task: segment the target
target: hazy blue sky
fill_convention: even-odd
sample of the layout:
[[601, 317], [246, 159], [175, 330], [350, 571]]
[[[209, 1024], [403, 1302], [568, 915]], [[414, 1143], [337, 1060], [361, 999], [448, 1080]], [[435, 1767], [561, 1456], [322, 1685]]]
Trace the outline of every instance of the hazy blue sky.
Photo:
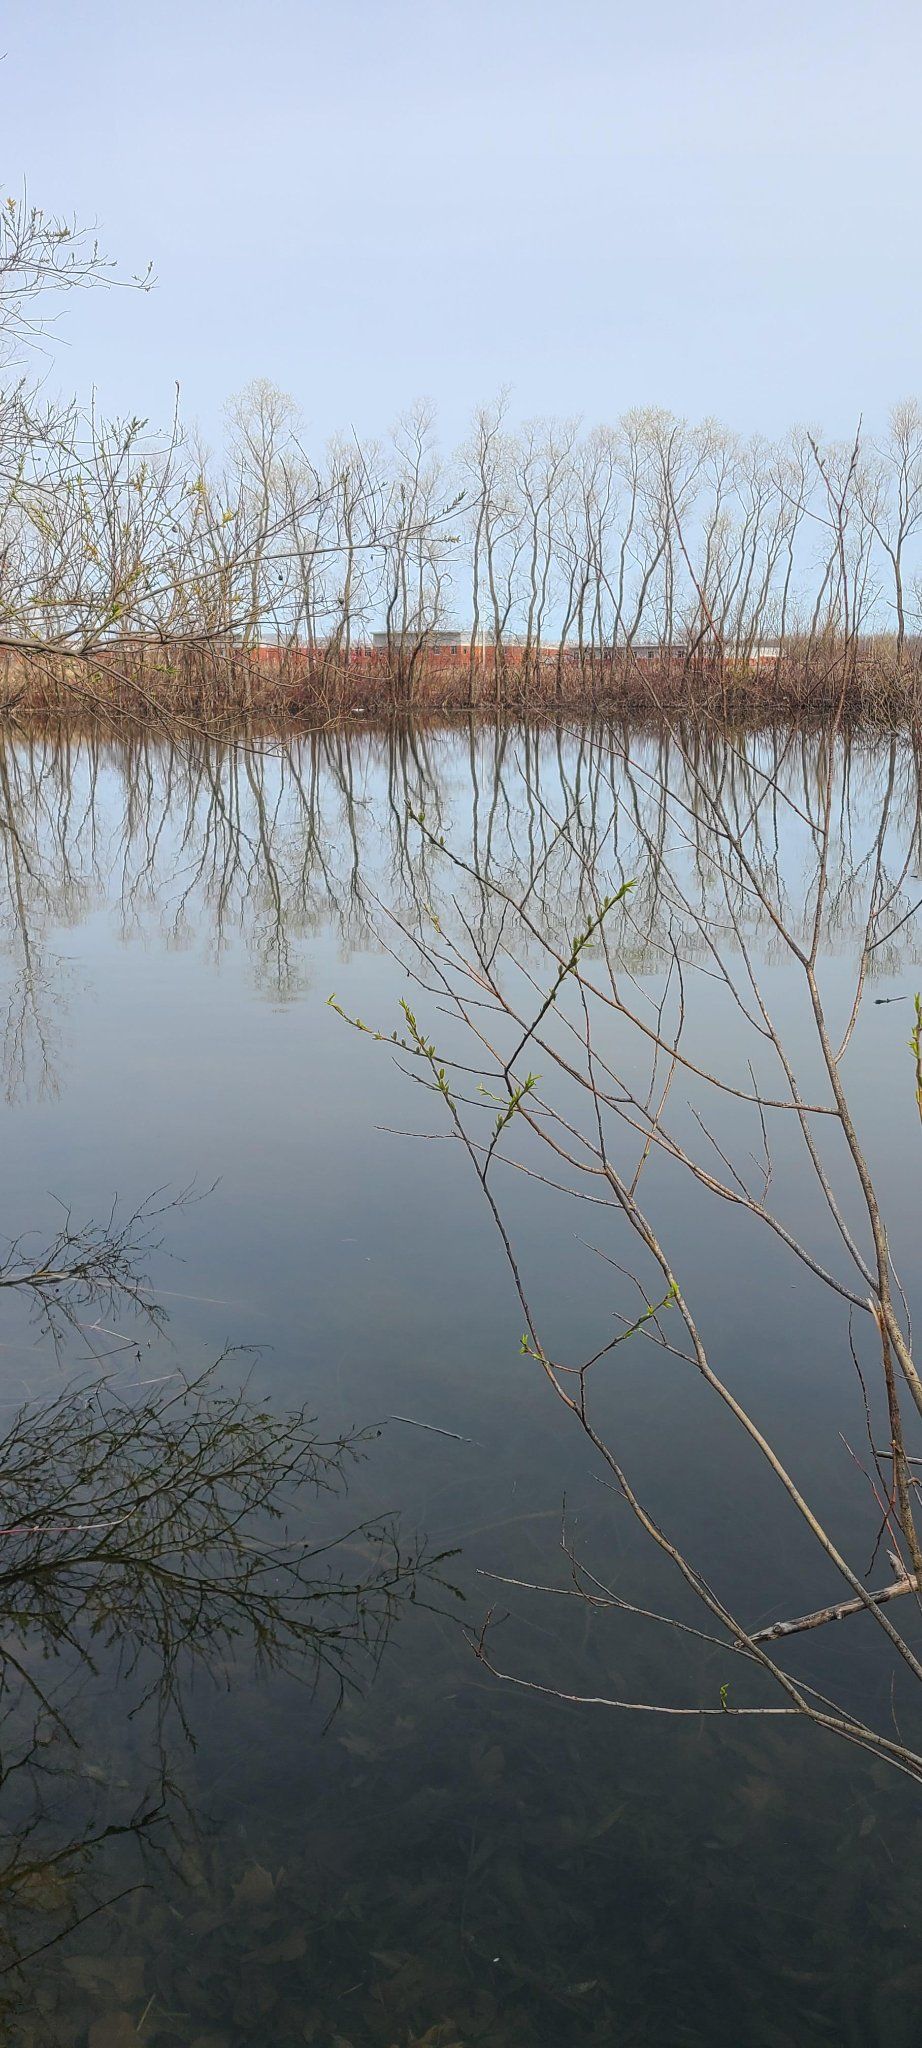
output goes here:
[[99, 220], [107, 245], [128, 270], [155, 262], [155, 293], [87, 298], [66, 317], [69, 346], [54, 377], [84, 390], [95, 379], [104, 405], [165, 416], [178, 378], [185, 408], [216, 437], [223, 398], [257, 373], [294, 392], [315, 435], [345, 424], [375, 432], [418, 395], [437, 400], [447, 440], [457, 439], [472, 405], [510, 384], [516, 413], [556, 412], [611, 419], [628, 404], [651, 401], [769, 431], [805, 417], [835, 433], [921, 385], [922, 7], [917, 0], [735, 0], [259, 0], [5, 0], [1, 26], [2, 180], [48, 205]]

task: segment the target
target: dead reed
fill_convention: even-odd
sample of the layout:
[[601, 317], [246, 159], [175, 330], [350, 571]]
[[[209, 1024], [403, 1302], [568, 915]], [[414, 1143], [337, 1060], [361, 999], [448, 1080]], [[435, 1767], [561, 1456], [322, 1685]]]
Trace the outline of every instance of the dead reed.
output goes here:
[[547, 650], [526, 660], [517, 649], [475, 661], [424, 650], [410, 672], [377, 648], [357, 647], [344, 659], [302, 649], [264, 646], [248, 650], [216, 639], [165, 643], [114, 641], [77, 656], [57, 650], [14, 649], [0, 657], [0, 716], [45, 719], [186, 720], [231, 728], [252, 719], [271, 723], [327, 726], [361, 717], [471, 713], [487, 716], [618, 715], [644, 721], [652, 716], [684, 716], [756, 726], [835, 719], [886, 729], [917, 728], [922, 721], [922, 670], [914, 657], [898, 659], [889, 641], [817, 652], [795, 644], [771, 662], [678, 654], [667, 650], [638, 659], [629, 649], [585, 656], [575, 649]]

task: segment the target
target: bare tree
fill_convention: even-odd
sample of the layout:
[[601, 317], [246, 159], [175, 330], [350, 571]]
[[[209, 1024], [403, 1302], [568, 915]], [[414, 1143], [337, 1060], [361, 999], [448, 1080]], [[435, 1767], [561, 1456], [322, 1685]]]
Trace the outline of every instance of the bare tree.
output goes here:
[[896, 661], [903, 660], [906, 638], [906, 602], [904, 576], [905, 549], [922, 521], [922, 410], [912, 397], [891, 408], [886, 439], [877, 451], [878, 464], [867, 469], [861, 481], [869, 522], [890, 563], [893, 579], [897, 629]]
[[[832, 739], [822, 742], [816, 770], [795, 787], [787, 768], [788, 740], [765, 759], [756, 749], [728, 773], [729, 742], [712, 748], [667, 728], [671, 767], [665, 775], [654, 753], [623, 758], [604, 822], [585, 838], [578, 807], [547, 819], [547, 856], [560, 847], [579, 869], [589, 916], [565, 940], [546, 922], [535, 887], [474, 871], [464, 853], [442, 850], [456, 898], [417, 920], [385, 917], [383, 932], [424, 993], [403, 1007], [402, 1060], [442, 1104], [449, 1134], [466, 1154], [495, 1224], [522, 1316], [522, 1345], [645, 1535], [705, 1612], [697, 1623], [682, 1609], [650, 1615], [657, 1624], [721, 1647], [729, 1661], [719, 1699], [682, 1702], [604, 1697], [598, 1704], [655, 1713], [801, 1717], [921, 1779], [922, 1757], [900, 1714], [914, 1716], [922, 1670], [912, 1632], [893, 1618], [900, 1605], [922, 1607], [922, 1568], [912, 1447], [922, 1415], [922, 1380], [913, 1356], [907, 1300], [895, 1270], [880, 1198], [846, 1085], [845, 1066], [876, 952], [910, 914], [905, 897], [917, 840], [892, 831], [897, 755], [892, 753], [869, 841], [852, 860], [838, 824], [838, 751]], [[857, 1376], [866, 1423], [863, 1509], [844, 1543], [750, 1406], [715, 1366], [702, 1312], [657, 1223], [658, 1161], [686, 1177], [700, 1197], [750, 1220], [826, 1293], [848, 1384]], [[762, 1626], [737, 1609], [650, 1504], [627, 1466], [598, 1396], [624, 1342], [652, 1346], [699, 1378], [765, 1467], [812, 1549], [818, 1568], [805, 1579], [801, 1612]], [[504, 1190], [512, 1173], [540, 1183], [594, 1218], [593, 1239], [627, 1297], [616, 1306], [616, 1329], [585, 1356], [563, 1356], [545, 1334], [540, 1295], [548, 1274], [529, 1278]], [[787, 1640], [863, 1614], [875, 1629], [884, 1671], [900, 1687], [897, 1725], [874, 1721], [864, 1705], [832, 1700], [789, 1668]], [[795, 1053], [774, 1012], [755, 943], [756, 920], [771, 934], [800, 990], [805, 1041]], [[825, 982], [822, 952], [845, 893], [862, 928], [850, 995]], [[774, 1137], [796, 1138], [816, 1204], [811, 1225], [794, 1226], [776, 1182]], [[720, 990], [739, 1055], [723, 1066], [704, 1055], [693, 1002], [697, 984]], [[612, 1615], [649, 1611], [594, 1572], [565, 1535], [569, 1593]], [[656, 872], [658, 913], [652, 930], [632, 873], [612, 886], [610, 841], [620, 819], [631, 823], [638, 872]], [[788, 897], [776, 858], [780, 833], [801, 841], [808, 870], [804, 901]], [[890, 1581], [868, 1587], [864, 1545], [875, 1557], [882, 1540], [893, 1556]], [[492, 927], [465, 915], [457, 893], [467, 884], [496, 909]], [[725, 1131], [726, 1106], [753, 1125], [744, 1153]], [[489, 1625], [473, 1642], [480, 1659], [497, 1669]], [[428, 1001], [441, 1017], [438, 1040], [417, 1005]], [[639, 939], [646, 948], [643, 985], [632, 967]], [[734, 1664], [753, 1681], [730, 1692]], [[679, 1092], [691, 1091], [691, 1122], [681, 1111]], [[762, 1569], [768, 1536], [753, 1532]], [[822, 1081], [805, 1083], [797, 1069], [806, 1064]]]

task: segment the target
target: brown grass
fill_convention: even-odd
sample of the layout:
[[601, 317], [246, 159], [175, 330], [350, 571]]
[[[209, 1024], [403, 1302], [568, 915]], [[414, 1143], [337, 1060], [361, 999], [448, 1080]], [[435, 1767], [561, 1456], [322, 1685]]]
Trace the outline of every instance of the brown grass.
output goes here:
[[823, 721], [833, 716], [884, 727], [922, 725], [922, 675], [914, 659], [897, 664], [889, 644], [813, 649], [793, 645], [783, 658], [768, 663], [671, 657], [640, 661], [623, 652], [590, 657], [572, 649], [524, 659], [520, 648], [498, 659], [489, 649], [485, 661], [423, 653], [412, 663], [390, 663], [376, 650], [355, 650], [346, 662], [272, 647], [250, 651], [206, 641], [163, 645], [117, 641], [78, 656], [45, 650], [8, 650], [0, 659], [0, 715], [60, 720], [76, 718], [191, 721], [229, 727], [251, 720], [318, 727], [366, 717], [470, 713], [507, 716], [608, 715], [647, 719], [654, 715], [706, 717], [756, 724]]

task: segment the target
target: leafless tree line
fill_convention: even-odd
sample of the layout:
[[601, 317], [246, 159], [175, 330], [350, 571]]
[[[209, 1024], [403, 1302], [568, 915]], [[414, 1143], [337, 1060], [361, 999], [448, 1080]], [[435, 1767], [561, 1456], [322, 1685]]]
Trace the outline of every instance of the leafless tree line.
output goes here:
[[418, 403], [382, 441], [343, 436], [312, 451], [294, 400], [259, 380], [227, 407], [224, 448], [211, 452], [175, 411], [167, 431], [49, 399], [23, 363], [29, 344], [48, 336], [49, 293], [113, 281], [97, 245], [75, 226], [10, 197], [0, 208], [0, 616], [8, 704], [81, 687], [88, 707], [120, 697], [142, 712], [151, 676], [159, 699], [233, 696], [235, 710], [273, 701], [269, 670], [284, 702], [340, 711], [371, 692], [384, 701], [502, 704], [542, 693], [597, 698], [631, 684], [643, 704], [649, 667], [679, 679], [705, 675], [721, 687], [812, 680], [818, 709], [862, 671], [869, 703], [901, 680], [900, 708], [913, 703], [922, 645], [922, 407], [912, 398], [893, 407], [882, 433], [859, 429], [845, 444], [800, 427], [776, 443], [647, 406], [588, 431], [575, 420], [511, 421], [506, 397], [477, 411], [464, 444], [450, 457], [439, 446], [433, 407]]
[[873, 661], [884, 672], [917, 674], [922, 503], [922, 410], [914, 400], [894, 407], [882, 437], [860, 432], [845, 446], [799, 430], [778, 445], [739, 436], [711, 419], [695, 427], [657, 408], [629, 411], [615, 425], [581, 432], [573, 421], [509, 425], [502, 404], [478, 412], [470, 438], [450, 461], [439, 450], [431, 408], [418, 405], [382, 444], [337, 439], [320, 455], [309, 454], [293, 401], [260, 381], [228, 408], [227, 448], [215, 458], [178, 421], [159, 438], [140, 419], [111, 422], [73, 408], [36, 410], [17, 387], [3, 398], [0, 619], [7, 648], [78, 660], [93, 656], [99, 686], [128, 643], [240, 657], [270, 646], [319, 692], [368, 664], [368, 637], [377, 629], [376, 667], [400, 702], [414, 702], [437, 670], [469, 702], [494, 702], [538, 686], [599, 692], [640, 662], [731, 677], [765, 667], [842, 675]]

